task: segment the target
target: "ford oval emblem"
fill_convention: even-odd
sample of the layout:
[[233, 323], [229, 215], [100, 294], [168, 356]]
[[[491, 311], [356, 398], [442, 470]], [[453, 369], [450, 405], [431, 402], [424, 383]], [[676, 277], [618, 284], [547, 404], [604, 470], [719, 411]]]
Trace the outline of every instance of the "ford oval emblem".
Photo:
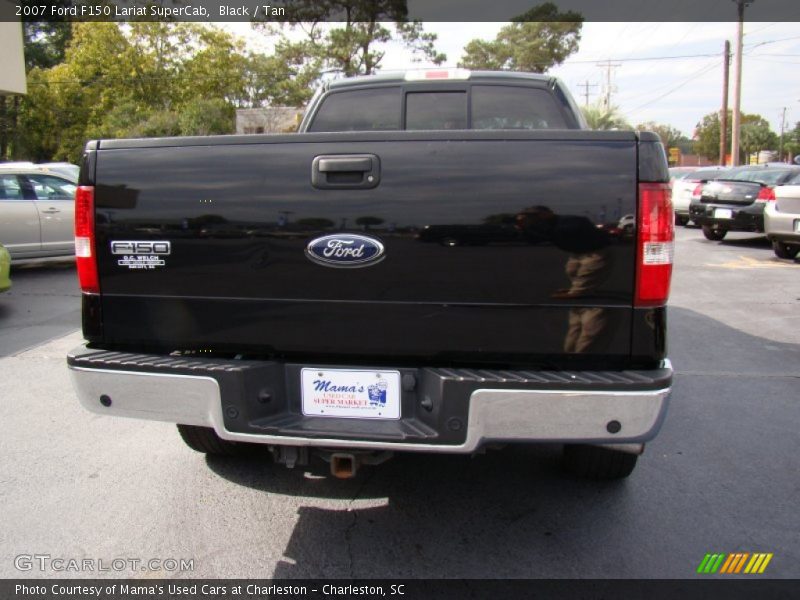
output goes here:
[[369, 236], [343, 233], [323, 236], [311, 240], [306, 247], [305, 253], [308, 258], [314, 262], [328, 267], [349, 268], [368, 266], [379, 263], [385, 256], [385, 248], [379, 240]]

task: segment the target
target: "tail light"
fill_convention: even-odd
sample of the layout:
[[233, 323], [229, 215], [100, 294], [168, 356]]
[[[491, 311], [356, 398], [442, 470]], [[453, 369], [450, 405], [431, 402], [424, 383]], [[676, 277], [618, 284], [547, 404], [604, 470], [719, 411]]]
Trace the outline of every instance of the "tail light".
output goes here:
[[704, 184], [700, 183], [694, 189], [691, 196], [693, 200], [697, 200], [701, 199], [703, 190], [703, 185]]
[[75, 202], [75, 248], [77, 269], [81, 291], [87, 293], [100, 293], [95, 244], [94, 211], [94, 186], [79, 186], [76, 191]]
[[641, 307], [661, 306], [666, 304], [669, 294], [674, 248], [674, 216], [669, 185], [664, 183], [639, 183], [639, 200], [637, 218], [637, 261], [634, 306]]
[[764, 202], [775, 201], [776, 199], [774, 188], [767, 186], [761, 188], [757, 196], [756, 201], [759, 202]]

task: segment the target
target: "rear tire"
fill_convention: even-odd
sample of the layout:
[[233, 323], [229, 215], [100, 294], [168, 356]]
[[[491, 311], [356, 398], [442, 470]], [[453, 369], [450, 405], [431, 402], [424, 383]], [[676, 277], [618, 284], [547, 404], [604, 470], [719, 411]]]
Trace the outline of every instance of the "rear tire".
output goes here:
[[795, 259], [800, 251], [800, 246], [791, 245], [776, 240], [772, 242], [772, 247], [775, 254], [778, 258], [787, 259]]
[[569, 472], [577, 476], [590, 479], [605, 480], [623, 479], [631, 474], [637, 463], [638, 455], [605, 448], [597, 446], [569, 444], [564, 446], [563, 461], [563, 466]]
[[685, 226], [688, 224], [689, 220], [690, 219], [686, 216], [682, 216], [677, 214], [675, 216], [675, 225]]
[[235, 442], [224, 440], [218, 436], [212, 428], [207, 427], [184, 425], [178, 424], [177, 427], [181, 437], [187, 446], [198, 452], [213, 455], [234, 456], [243, 454], [247, 449], [247, 445], [239, 444]]
[[703, 233], [706, 239], [713, 241], [721, 241], [727, 235], [727, 230], [721, 229], [716, 229], [704, 224], [702, 228]]

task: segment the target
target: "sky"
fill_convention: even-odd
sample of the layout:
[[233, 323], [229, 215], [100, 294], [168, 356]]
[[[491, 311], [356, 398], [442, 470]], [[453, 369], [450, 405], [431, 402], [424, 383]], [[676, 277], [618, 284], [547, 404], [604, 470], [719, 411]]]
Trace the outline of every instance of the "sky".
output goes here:
[[[735, 22], [645, 23], [590, 23], [584, 23], [579, 51], [548, 72], [565, 82], [580, 105], [585, 103], [583, 84], [589, 82], [590, 104], [605, 92], [607, 69], [596, 64], [610, 60], [621, 65], [613, 69], [611, 101], [633, 125], [651, 121], [676, 127], [690, 138], [704, 115], [722, 109], [723, 43], [728, 39], [734, 52], [737, 26]], [[780, 132], [782, 113], [786, 107], [786, 130], [791, 129], [800, 119], [800, 28], [796, 22], [745, 22], [741, 107], [743, 112], [759, 114], [768, 120], [776, 133]], [[456, 66], [463, 53], [463, 47], [473, 38], [492, 39], [505, 23], [459, 23], [427, 22], [424, 30], [438, 34], [437, 49], [447, 54], [446, 66]], [[435, 65], [413, 62], [413, 55], [399, 44], [390, 44], [382, 63], [382, 70], [401, 70]], [[235, 33], [251, 37], [248, 24], [227, 24]], [[732, 60], [728, 106], [732, 107], [734, 62]]]

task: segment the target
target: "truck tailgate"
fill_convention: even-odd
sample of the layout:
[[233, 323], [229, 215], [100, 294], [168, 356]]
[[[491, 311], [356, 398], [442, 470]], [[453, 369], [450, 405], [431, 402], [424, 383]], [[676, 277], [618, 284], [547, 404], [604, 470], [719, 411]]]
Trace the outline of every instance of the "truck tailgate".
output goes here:
[[[336, 361], [366, 356], [374, 363], [425, 359], [433, 362], [550, 364], [564, 357], [629, 357], [636, 248], [630, 230], [619, 223], [625, 215], [636, 215], [637, 141], [633, 132], [546, 131], [540, 132], [384, 132], [101, 141], [96, 152], [96, 237], [103, 320], [102, 340], [106, 345], [199, 350], [281, 356], [311, 355]], [[316, 237], [347, 232], [371, 236], [385, 246], [385, 260], [362, 268], [331, 268], [309, 260], [304, 249]], [[312, 185], [312, 163], [318, 156], [371, 155], [379, 158], [377, 186], [321, 190]], [[111, 252], [112, 241], [170, 242], [170, 250], [142, 268], [137, 258]]]

